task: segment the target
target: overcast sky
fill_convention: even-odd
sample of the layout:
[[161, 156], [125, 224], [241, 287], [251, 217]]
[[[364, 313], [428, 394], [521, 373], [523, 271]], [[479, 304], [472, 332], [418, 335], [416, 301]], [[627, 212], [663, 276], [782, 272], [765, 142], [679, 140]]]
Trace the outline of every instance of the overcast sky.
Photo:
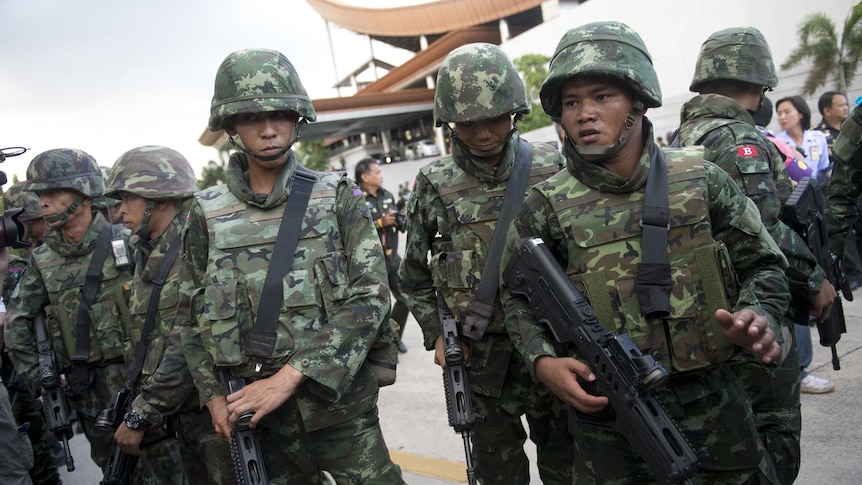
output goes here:
[[[200, 176], [200, 168], [217, 157], [214, 149], [200, 145], [197, 141], [207, 124], [215, 74], [220, 63], [230, 52], [256, 46], [282, 51], [296, 67], [311, 98], [334, 96], [335, 77], [324, 21], [304, 0], [208, 0], [204, 1], [150, 0], [137, 2], [98, 0], [0, 0], [0, 147], [24, 146], [32, 150], [0, 165], [11, 180], [14, 173], [23, 180], [31, 158], [48, 149], [65, 147], [82, 149], [94, 156], [100, 165], [111, 166], [124, 151], [143, 145], [164, 145], [184, 153]], [[368, 39], [332, 25], [332, 33], [339, 75], [350, 72], [371, 56]], [[373, 49], [378, 58], [397, 65], [410, 57], [375, 41]], [[383, 6], [410, 0], [377, 0], [363, 3]]]

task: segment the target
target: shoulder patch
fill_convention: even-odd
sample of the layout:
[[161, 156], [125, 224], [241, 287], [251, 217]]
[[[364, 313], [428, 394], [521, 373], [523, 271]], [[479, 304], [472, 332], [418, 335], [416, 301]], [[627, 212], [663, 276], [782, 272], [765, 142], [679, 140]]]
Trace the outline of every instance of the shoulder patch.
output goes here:
[[363, 195], [363, 193], [361, 189], [353, 187], [352, 194], [354, 197], [358, 197]]
[[738, 157], [754, 157], [758, 156], [757, 149], [754, 145], [747, 145], [745, 146], [741, 146], [737, 147]]

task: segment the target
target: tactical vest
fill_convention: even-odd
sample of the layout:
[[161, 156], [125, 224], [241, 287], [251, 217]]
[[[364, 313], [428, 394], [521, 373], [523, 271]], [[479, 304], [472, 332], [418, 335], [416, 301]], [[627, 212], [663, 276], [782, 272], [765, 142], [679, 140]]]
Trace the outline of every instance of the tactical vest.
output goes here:
[[846, 162], [848, 162], [856, 156], [862, 151], [862, 108], [856, 107], [852, 112], [850, 117], [842, 124], [841, 133], [834, 144], [833, 149], [836, 158]]
[[[195, 195], [205, 215], [209, 239], [209, 256], [206, 272], [202, 311], [210, 323], [201, 329], [204, 344], [217, 367], [231, 367], [235, 376], [250, 376], [255, 374], [255, 363], [244, 352], [244, 336], [254, 325], [258, 308], [263, 287], [284, 210], [285, 204], [266, 210], [242, 202], [225, 185], [210, 188]], [[277, 371], [287, 360], [295, 348], [296, 332], [319, 331], [349, 296], [346, 251], [342, 246], [336, 211], [336, 193], [340, 177], [336, 174], [323, 174], [315, 184], [303, 220], [292, 268], [284, 279], [284, 302], [280, 311], [276, 342], [271, 357], [263, 361], [264, 373]]]
[[668, 254], [672, 272], [671, 315], [662, 319], [646, 319], [641, 313], [635, 282], [637, 267], [641, 260], [642, 230], [640, 224], [643, 212], [644, 190], [628, 193], [597, 192], [567, 173], [549, 180], [547, 187], [560, 186], [555, 181], [575, 186], [566, 192], [575, 195], [564, 199], [553, 197], [549, 190], [539, 187], [552, 205], [564, 233], [574, 238], [565, 242], [568, 259], [567, 273], [590, 302], [603, 324], [610, 329], [628, 334], [642, 351], [650, 353], [672, 372], [693, 371], [721, 364], [732, 356], [735, 346], [723, 336], [714, 315], [716, 308], [728, 309], [727, 301], [735, 301], [737, 288], [729, 256], [723, 245], [713, 239], [707, 200], [707, 189], [702, 154], [693, 151], [681, 162], [668, 162], [670, 221]]
[[[46, 244], [31, 253], [41, 276], [51, 304], [46, 308], [48, 330], [59, 368], [64, 371], [72, 367], [71, 359], [75, 350], [77, 314], [82, 289], [92, 253], [77, 257], [63, 257], [52, 250]], [[103, 266], [101, 283], [94, 302], [89, 312], [91, 322], [89, 335], [84, 337], [90, 339], [88, 361], [90, 365], [102, 365], [112, 362], [130, 361], [132, 357], [131, 318], [127, 304], [131, 277], [127, 269], [116, 269], [113, 257], [108, 256]]]
[[[180, 275], [182, 262], [178, 256], [164, 281], [159, 297], [157, 314], [149, 338], [148, 348], [141, 371], [139, 384], [145, 383], [149, 376], [153, 375], [163, 357], [169, 341], [169, 337], [174, 327], [178, 322], [180, 308], [179, 304], [182, 297], [180, 293]], [[154, 287], [151, 280], [157, 273], [167, 247], [172, 242], [165, 239], [159, 252], [151, 255], [146, 265], [139, 265], [136, 269], [134, 277], [132, 281], [129, 307], [133, 320], [133, 342], [137, 343], [141, 340], [143, 328], [146, 320], [149, 303]], [[143, 271], [150, 273], [147, 281], [142, 280]], [[172, 239], [177, 234], [175, 229], [169, 232]], [[180, 224], [176, 220], [171, 225]]]
[[[477, 291], [487, 255], [508, 184], [508, 179], [495, 182], [483, 181], [462, 169], [449, 157], [429, 165], [424, 174], [437, 191], [446, 209], [446, 221], [439, 221], [438, 225], [441, 236], [432, 245], [430, 265], [434, 286], [441, 288], [447, 304], [459, 321], [463, 320], [469, 300]], [[533, 161], [527, 186], [527, 194], [533, 185], [546, 179], [560, 170], [560, 165], [547, 161], [549, 157], [541, 155], [557, 149], [546, 143], [533, 143]], [[495, 314], [486, 333], [504, 333], [502, 306], [498, 296], [495, 303]]]

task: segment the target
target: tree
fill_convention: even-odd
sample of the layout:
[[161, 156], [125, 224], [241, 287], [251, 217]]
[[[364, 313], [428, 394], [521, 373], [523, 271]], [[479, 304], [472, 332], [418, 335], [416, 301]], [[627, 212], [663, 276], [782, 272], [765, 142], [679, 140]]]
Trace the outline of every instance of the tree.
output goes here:
[[198, 182], [200, 188], [203, 189], [223, 183], [225, 183], [227, 179], [226, 167], [224, 163], [220, 164], [211, 160], [202, 170], [202, 174]]
[[299, 161], [306, 167], [312, 170], [321, 171], [327, 171], [329, 164], [329, 152], [322, 139], [316, 140], [305, 140], [301, 141], [296, 145], [294, 150]]
[[811, 14], [804, 18], [798, 29], [800, 44], [791, 53], [787, 60], [781, 65], [781, 69], [790, 69], [806, 59], [811, 60], [812, 66], [803, 87], [803, 94], [812, 95], [831, 78], [837, 77], [837, 89], [846, 93], [848, 84], [852, 82], [862, 57], [862, 2], [858, 2], [852, 7], [844, 23], [840, 39], [837, 37], [834, 23], [826, 14], [819, 12]]
[[532, 110], [530, 114], [523, 116], [519, 124], [519, 130], [522, 132], [528, 132], [552, 124], [553, 120], [546, 114], [542, 108], [539, 96], [540, 89], [542, 84], [548, 75], [548, 65], [550, 61], [549, 57], [538, 54], [526, 54], [513, 60], [513, 63], [521, 75], [524, 81], [528, 97], [532, 106]]

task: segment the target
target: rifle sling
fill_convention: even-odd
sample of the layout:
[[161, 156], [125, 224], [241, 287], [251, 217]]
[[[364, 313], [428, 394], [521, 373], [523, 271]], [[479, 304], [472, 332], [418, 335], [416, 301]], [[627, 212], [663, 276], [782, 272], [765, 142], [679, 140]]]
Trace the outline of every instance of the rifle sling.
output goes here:
[[641, 262], [638, 267], [635, 283], [641, 311], [646, 317], [662, 317], [670, 314], [670, 295], [672, 283], [670, 267], [667, 254], [669, 225], [669, 188], [666, 162], [660, 147], [654, 146], [646, 185], [642, 219]]
[[503, 203], [482, 273], [478, 289], [468, 304], [462, 328], [463, 336], [479, 341], [489, 325], [494, 312], [494, 303], [499, 285], [499, 275], [502, 252], [505, 244], [506, 234], [523, 202], [532, 162], [533, 147], [531, 143], [519, 139], [519, 145], [517, 155], [505, 193]]
[[89, 311], [95, 301], [96, 295], [100, 287], [104, 264], [108, 254], [111, 250], [111, 224], [105, 224], [98, 235], [81, 291], [81, 299], [77, 312], [75, 338], [75, 352], [71, 359], [73, 365], [70, 382], [74, 394], [78, 395], [89, 386], [88, 365], [90, 346], [90, 330], [91, 322]]
[[155, 323], [162, 288], [179, 252], [182, 240], [182, 234], [178, 234], [171, 242], [159, 266], [157, 276], [151, 281], [152, 289], [148, 303], [145, 320], [140, 340], [135, 345], [134, 359], [127, 368], [126, 377], [127, 388], [134, 392], [144, 364], [144, 360], [149, 346], [149, 338]]
[[275, 345], [278, 316], [283, 303], [284, 293], [283, 287], [285, 275], [289, 272], [292, 265], [299, 237], [302, 222], [314, 185], [318, 179], [317, 174], [298, 164], [294, 174], [291, 192], [285, 204], [284, 212], [273, 249], [270, 263], [265, 280], [254, 328], [247, 333], [245, 341], [245, 353], [250, 356], [261, 357], [271, 357]]

